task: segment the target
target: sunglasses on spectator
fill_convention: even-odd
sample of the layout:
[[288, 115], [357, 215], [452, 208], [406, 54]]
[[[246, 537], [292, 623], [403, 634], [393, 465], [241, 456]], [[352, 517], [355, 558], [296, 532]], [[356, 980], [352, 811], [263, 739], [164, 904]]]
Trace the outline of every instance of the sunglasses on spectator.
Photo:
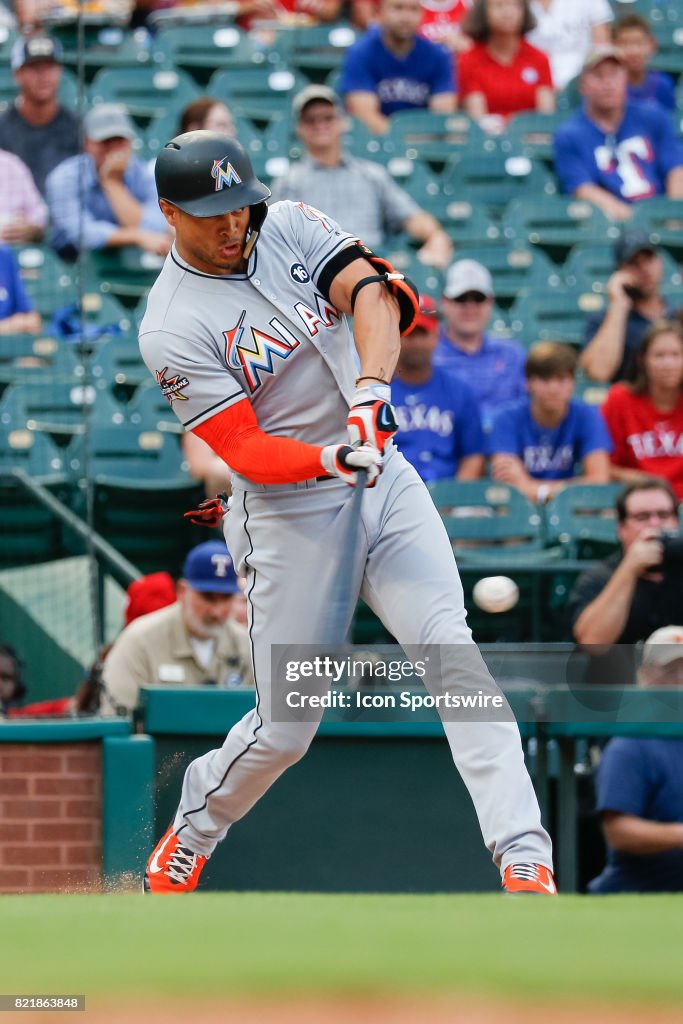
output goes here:
[[482, 293], [474, 291], [467, 292], [452, 299], [454, 302], [459, 304], [472, 303], [482, 304], [488, 301], [488, 297]]
[[326, 124], [337, 120], [338, 114], [335, 112], [330, 112], [328, 113], [322, 113], [315, 115], [305, 115], [300, 118], [300, 123], [309, 126], [313, 126], [317, 124]]

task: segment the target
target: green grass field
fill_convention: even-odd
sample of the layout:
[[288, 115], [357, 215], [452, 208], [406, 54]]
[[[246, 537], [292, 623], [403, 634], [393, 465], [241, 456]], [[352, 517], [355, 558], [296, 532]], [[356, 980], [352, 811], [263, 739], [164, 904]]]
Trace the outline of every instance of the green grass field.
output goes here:
[[81, 992], [114, 998], [127, 995], [203, 997], [292, 994], [390, 995], [461, 993], [547, 1002], [556, 999], [668, 1006], [683, 1001], [683, 973], [681, 966], [683, 897], [534, 898], [464, 895], [345, 895], [225, 893], [163, 898], [134, 895], [2, 896], [2, 935], [0, 963], [6, 992]]

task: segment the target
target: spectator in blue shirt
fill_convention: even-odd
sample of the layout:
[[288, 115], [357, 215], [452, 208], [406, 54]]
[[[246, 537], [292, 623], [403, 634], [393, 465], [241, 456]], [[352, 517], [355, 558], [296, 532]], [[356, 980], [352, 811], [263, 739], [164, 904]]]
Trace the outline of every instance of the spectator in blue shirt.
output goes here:
[[[597, 807], [608, 848], [607, 863], [601, 874], [588, 885], [589, 892], [596, 894], [611, 894], [619, 892], [683, 892], [683, 739], [628, 738], [620, 737], [611, 740], [605, 748], [598, 771], [597, 784]], [[642, 665], [638, 675], [639, 684], [648, 687], [683, 686], [683, 626], [665, 626], [655, 631], [644, 643]]]
[[555, 135], [555, 168], [564, 192], [593, 203], [611, 220], [623, 221], [631, 217], [631, 203], [658, 195], [666, 195], [671, 198], [683, 198], [683, 146], [676, 138], [670, 117], [657, 107], [630, 102], [627, 98], [627, 74], [619, 52], [611, 46], [592, 50], [586, 59], [580, 82], [580, 89], [584, 99], [584, 108], [559, 127]]
[[15, 256], [10, 248], [0, 244], [0, 334], [37, 333], [41, 328], [41, 317], [33, 308], [24, 288]]
[[116, 104], [101, 104], [92, 108], [84, 119], [85, 152], [62, 162], [47, 176], [46, 191], [52, 222], [52, 245], [62, 258], [74, 261], [81, 245], [90, 250], [135, 246], [147, 252], [163, 256], [169, 251], [172, 239], [158, 204], [153, 175], [147, 164], [132, 155], [132, 143], [137, 135], [125, 108]]
[[389, 117], [398, 110], [427, 108], [438, 113], [450, 113], [455, 109], [456, 97], [453, 60], [448, 51], [418, 35], [423, 11], [419, 0], [382, 0], [378, 24], [373, 26], [347, 52], [338, 87], [339, 93], [344, 97], [349, 113], [361, 120], [374, 134], [385, 134], [389, 129]]
[[495, 419], [487, 444], [493, 477], [516, 487], [532, 501], [543, 503], [569, 484], [606, 484], [610, 478], [609, 454], [612, 449], [610, 437], [598, 409], [573, 398], [577, 356], [571, 346], [554, 342], [540, 342], [531, 348], [526, 363], [528, 397], [501, 410]]
[[473, 392], [480, 412], [484, 429], [489, 430], [494, 415], [502, 404], [521, 398], [527, 393], [524, 369], [526, 353], [520, 342], [495, 338], [485, 332], [495, 303], [491, 274], [484, 266], [474, 260], [464, 259], [452, 264], [447, 274], [442, 300], [444, 325], [434, 357], [434, 365], [448, 370], [469, 385]]
[[420, 295], [420, 313], [413, 331], [403, 339], [392, 386], [392, 400], [399, 427], [394, 439], [398, 448], [425, 481], [456, 477], [460, 480], [473, 480], [484, 474], [484, 438], [475, 398], [468, 385], [442, 368], [432, 366], [432, 355], [438, 343], [439, 322], [436, 304], [430, 296]]
[[671, 76], [665, 73], [648, 70], [648, 64], [657, 50], [657, 43], [647, 19], [639, 15], [633, 14], [618, 19], [612, 26], [612, 38], [614, 45], [619, 51], [627, 71], [628, 83], [628, 97], [630, 101], [655, 105], [668, 112], [674, 111], [676, 106], [674, 81]]

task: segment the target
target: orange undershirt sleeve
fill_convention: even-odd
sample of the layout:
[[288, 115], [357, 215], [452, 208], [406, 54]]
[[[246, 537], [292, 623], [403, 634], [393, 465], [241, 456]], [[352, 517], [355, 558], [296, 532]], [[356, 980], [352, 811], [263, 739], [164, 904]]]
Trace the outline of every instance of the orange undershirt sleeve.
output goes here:
[[225, 461], [231, 469], [250, 480], [264, 484], [294, 483], [326, 474], [321, 462], [321, 447], [289, 438], [270, 435], [260, 429], [253, 408], [246, 398], [202, 423], [191, 431], [209, 445], [215, 453]]

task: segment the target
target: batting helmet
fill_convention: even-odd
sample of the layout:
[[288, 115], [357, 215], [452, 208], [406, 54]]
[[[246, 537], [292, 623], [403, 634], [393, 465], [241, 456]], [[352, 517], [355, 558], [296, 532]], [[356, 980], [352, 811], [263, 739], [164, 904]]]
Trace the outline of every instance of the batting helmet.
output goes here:
[[197, 130], [180, 135], [169, 141], [158, 155], [155, 166], [155, 175], [158, 197], [173, 204], [186, 213], [199, 218], [215, 216], [245, 207], [254, 207], [250, 224], [252, 231], [259, 231], [268, 210], [265, 202], [271, 195], [270, 189], [255, 176], [249, 156], [238, 141], [222, 133], [205, 130]]

